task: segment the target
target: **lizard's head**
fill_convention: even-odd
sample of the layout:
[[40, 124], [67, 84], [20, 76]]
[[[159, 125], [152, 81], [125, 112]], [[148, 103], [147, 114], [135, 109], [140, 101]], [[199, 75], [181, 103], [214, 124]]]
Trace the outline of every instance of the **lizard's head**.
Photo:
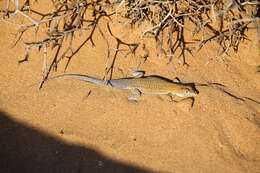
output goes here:
[[198, 92], [194, 86], [186, 85], [184, 85], [180, 87], [178, 92], [175, 92], [175, 95], [181, 97], [195, 97], [198, 93]]

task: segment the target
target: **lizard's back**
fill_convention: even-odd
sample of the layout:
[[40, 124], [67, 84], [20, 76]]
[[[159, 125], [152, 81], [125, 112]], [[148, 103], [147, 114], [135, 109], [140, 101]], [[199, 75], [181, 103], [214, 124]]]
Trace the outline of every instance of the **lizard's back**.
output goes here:
[[170, 80], [155, 76], [146, 76], [148, 77], [136, 78], [128, 78], [116, 79], [110, 80], [110, 83], [112, 87], [123, 89], [137, 89], [141, 91], [142, 93], [155, 94], [167, 94], [175, 91], [177, 92], [183, 85], [179, 83], [175, 83], [171, 81]]

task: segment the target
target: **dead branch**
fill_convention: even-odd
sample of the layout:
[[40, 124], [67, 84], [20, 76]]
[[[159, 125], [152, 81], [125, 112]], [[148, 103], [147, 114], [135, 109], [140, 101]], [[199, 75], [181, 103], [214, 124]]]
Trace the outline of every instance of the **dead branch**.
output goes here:
[[[121, 15], [129, 19], [131, 24], [139, 24], [148, 21], [152, 26], [142, 33], [143, 36], [150, 35], [154, 36], [160, 45], [163, 45], [163, 48], [160, 47], [163, 52], [169, 52], [166, 56], [170, 57], [169, 63], [176, 54], [176, 50], [180, 50], [184, 63], [186, 64], [184, 51], [191, 53], [190, 47], [188, 47], [187, 42], [184, 38], [183, 32], [186, 31], [191, 32], [195, 36], [200, 35], [202, 39], [193, 39], [192, 42], [188, 41], [189, 43], [198, 45], [197, 50], [200, 50], [204, 45], [210, 41], [216, 41], [222, 50], [219, 54], [228, 53], [230, 49], [237, 51], [241, 42], [246, 38], [246, 33], [251, 23], [255, 23], [260, 20], [258, 16], [259, 10], [259, 2], [249, 0], [245, 1], [229, 0], [231, 1], [217, 0], [205, 0], [195, 1], [187, 0], [165, 1], [157, 1], [149, 0], [145, 1], [139, 0], [126, 0], [119, 5], [124, 6], [125, 11], [121, 12]], [[158, 36], [163, 32], [168, 33], [168, 38], [165, 45]], [[204, 34], [206, 30], [207, 36], [206, 41]], [[177, 38], [172, 38], [176, 34]], [[192, 26], [189, 24], [191, 23], [195, 24]], [[184, 26], [190, 26], [188, 28]]]
[[[117, 37], [113, 34], [109, 25], [109, 23], [107, 23], [107, 27], [110, 34], [116, 41], [116, 47], [114, 55], [113, 55], [111, 64], [108, 68], [108, 65], [109, 59], [107, 59], [106, 67], [105, 72], [106, 70], [105, 79], [103, 80], [108, 80], [112, 78], [114, 67], [116, 60], [118, 54], [120, 50], [120, 45], [124, 45], [128, 47], [129, 48], [129, 52], [125, 55], [127, 56], [130, 53], [135, 54], [135, 52], [137, 48], [139, 45], [139, 43], [127, 43], [123, 41]], [[109, 73], [109, 77], [107, 79], [107, 77]]]

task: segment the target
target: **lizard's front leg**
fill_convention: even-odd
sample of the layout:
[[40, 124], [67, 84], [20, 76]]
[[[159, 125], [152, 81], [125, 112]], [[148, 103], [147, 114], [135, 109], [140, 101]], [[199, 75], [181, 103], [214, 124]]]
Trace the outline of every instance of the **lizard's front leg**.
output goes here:
[[[194, 97], [190, 97], [182, 98], [181, 99], [178, 97], [173, 96], [175, 95], [169, 94], [167, 95], [170, 97], [170, 101], [177, 103], [188, 101], [188, 102], [191, 101], [190, 106], [193, 107], [195, 100], [195, 98]], [[178, 99], [176, 99], [177, 97]]]

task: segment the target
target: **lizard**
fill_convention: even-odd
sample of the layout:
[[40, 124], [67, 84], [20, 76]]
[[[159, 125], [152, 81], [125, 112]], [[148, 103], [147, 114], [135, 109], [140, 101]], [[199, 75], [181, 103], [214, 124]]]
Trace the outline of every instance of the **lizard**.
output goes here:
[[137, 101], [141, 94], [167, 95], [171, 97], [176, 96], [184, 99], [188, 98], [192, 98], [194, 102], [194, 97], [199, 93], [196, 89], [194, 85], [191, 83], [181, 83], [180, 81], [170, 80], [169, 79], [154, 75], [148, 76], [146, 76], [138, 74], [138, 77], [121, 78], [115, 79], [111, 79], [106, 81], [91, 76], [79, 74], [69, 73], [68, 74], [64, 74], [56, 76], [50, 79], [65, 77], [67, 77], [77, 79], [83, 81], [92, 83], [99, 86], [106, 85], [104, 86], [109, 86], [114, 88], [127, 90], [131, 90], [132, 94], [132, 95], [127, 98], [132, 101]]

